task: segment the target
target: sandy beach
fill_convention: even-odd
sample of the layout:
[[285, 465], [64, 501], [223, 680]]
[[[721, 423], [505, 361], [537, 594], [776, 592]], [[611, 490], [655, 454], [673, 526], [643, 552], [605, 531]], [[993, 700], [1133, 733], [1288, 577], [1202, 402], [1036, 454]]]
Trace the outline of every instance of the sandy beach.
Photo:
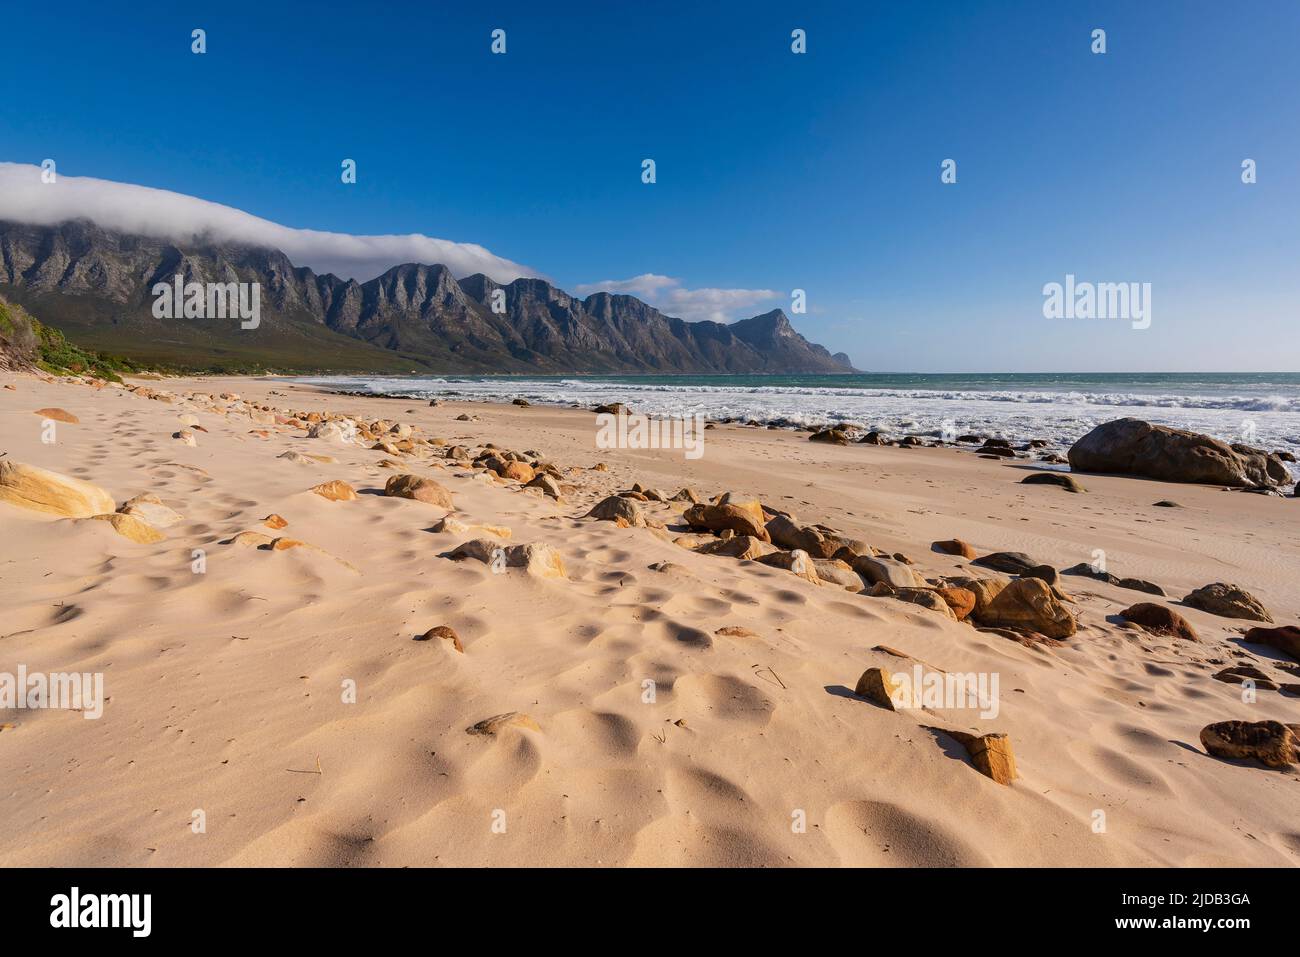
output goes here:
[[[338, 396], [293, 381], [241, 378], [127, 380], [141, 391], [11, 373], [0, 376], [0, 458], [95, 484], [118, 506], [148, 494], [179, 516], [151, 542], [136, 542], [107, 521], [77, 520], [0, 502], [0, 671], [103, 673], [102, 717], [55, 709], [0, 710], [0, 865], [205, 865], [1282, 866], [1300, 864], [1300, 773], [1206, 754], [1201, 728], [1224, 720], [1300, 722], [1300, 696], [1262, 687], [1253, 701], [1215, 673], [1245, 664], [1294, 687], [1300, 671], [1283, 652], [1241, 639], [1256, 622], [1206, 613], [1179, 600], [1209, 582], [1238, 583], [1283, 626], [1300, 619], [1295, 500], [1119, 476], [1077, 475], [1086, 492], [1022, 483], [1033, 460], [981, 458], [970, 450], [817, 444], [800, 432], [721, 424], [707, 432], [701, 459], [673, 450], [599, 449], [591, 410]], [[720, 554], [704, 554], [682, 517], [690, 502], [631, 497], [647, 526], [584, 517], [597, 504], [632, 486], [751, 503], [862, 543], [925, 583], [947, 578], [1015, 579], [931, 547], [958, 538], [980, 555], [1018, 551], [1059, 570], [1104, 557], [1108, 572], [1158, 584], [1165, 598], [1076, 575], [1060, 575], [1055, 592], [1078, 626], [1064, 639], [982, 630], [946, 611]], [[854, 693], [866, 670], [997, 676], [996, 714], [958, 706], [891, 709]], [[488, 444], [550, 466], [559, 498], [470, 463]], [[1008, 736], [1018, 776], [1007, 784], [990, 778], [950, 731]], [[1200, 640], [1151, 634], [1117, 615], [1145, 600], [1176, 609]], [[298, 412], [385, 424], [384, 443], [311, 437]], [[382, 493], [399, 473], [431, 478], [453, 497], [452, 507]], [[447, 556], [475, 538], [511, 550], [508, 562]], [[332, 501], [310, 489], [338, 480], [357, 495]], [[416, 639], [441, 625], [454, 630], [463, 651], [446, 638]], [[72, 414], [48, 437], [49, 408]]]

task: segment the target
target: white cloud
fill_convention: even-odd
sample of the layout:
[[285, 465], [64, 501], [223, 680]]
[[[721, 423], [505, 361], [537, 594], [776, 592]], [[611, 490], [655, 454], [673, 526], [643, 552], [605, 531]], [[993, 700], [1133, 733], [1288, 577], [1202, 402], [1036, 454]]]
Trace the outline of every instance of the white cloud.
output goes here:
[[677, 279], [661, 275], [647, 273], [624, 280], [609, 280], [577, 286], [575, 292], [584, 296], [600, 291], [636, 296], [669, 315], [693, 321], [704, 320], [723, 322], [746, 318], [754, 314], [757, 306], [784, 298], [784, 294], [775, 290], [759, 289], [684, 288]]
[[294, 264], [364, 282], [397, 265], [409, 262], [446, 265], [457, 278], [482, 272], [500, 283], [541, 275], [534, 270], [498, 256], [479, 245], [434, 238], [420, 234], [364, 236], [286, 227], [237, 209], [171, 191], [90, 178], [58, 175], [56, 183], [43, 183], [39, 166], [0, 162], [0, 219], [38, 225], [52, 225], [76, 218], [89, 219], [104, 228], [183, 241], [205, 234], [217, 239], [274, 248], [283, 251]]

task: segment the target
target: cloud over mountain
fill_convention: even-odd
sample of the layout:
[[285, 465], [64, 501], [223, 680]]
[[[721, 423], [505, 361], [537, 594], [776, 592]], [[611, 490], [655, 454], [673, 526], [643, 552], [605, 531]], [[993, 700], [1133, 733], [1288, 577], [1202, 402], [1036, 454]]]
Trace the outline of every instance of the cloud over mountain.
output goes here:
[[583, 296], [598, 292], [634, 295], [668, 314], [691, 321], [708, 320], [729, 323], [739, 315], [749, 315], [755, 306], [784, 298], [784, 294], [775, 290], [761, 289], [685, 288], [676, 278], [648, 273], [622, 280], [609, 280], [577, 286], [574, 291]]
[[521, 277], [539, 277], [539, 272], [496, 255], [479, 245], [435, 238], [419, 234], [366, 236], [287, 227], [221, 204], [170, 191], [86, 177], [57, 176], [57, 182], [43, 183], [40, 166], [0, 162], [0, 219], [45, 226], [85, 217], [106, 229], [184, 241], [197, 236], [269, 247], [284, 252], [295, 265], [364, 282], [397, 265], [406, 263], [445, 264], [457, 278], [480, 272], [503, 284]]

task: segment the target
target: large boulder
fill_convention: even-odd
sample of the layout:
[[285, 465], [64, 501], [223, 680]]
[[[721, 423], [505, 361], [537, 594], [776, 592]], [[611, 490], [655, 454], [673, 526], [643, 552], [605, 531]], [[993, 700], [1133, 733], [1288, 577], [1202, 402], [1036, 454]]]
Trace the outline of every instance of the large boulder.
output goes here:
[[83, 518], [114, 511], [115, 504], [111, 495], [103, 489], [91, 483], [33, 466], [0, 458], [0, 501], [16, 506], [66, 517]]
[[1296, 661], [1300, 663], [1300, 627], [1294, 626], [1283, 626], [1274, 628], [1267, 628], [1255, 627], [1247, 631], [1243, 637], [1243, 642], [1261, 644], [1276, 649]]
[[1156, 635], [1198, 642], [1198, 636], [1194, 628], [1185, 618], [1169, 607], [1156, 603], [1142, 602], [1125, 609], [1119, 613], [1120, 617], [1137, 625], [1145, 631]]
[[411, 474], [399, 474], [389, 478], [385, 485], [384, 492], [385, 496], [409, 499], [449, 509], [454, 508], [453, 496], [449, 490], [433, 479]]
[[1059, 599], [1054, 595], [1050, 586], [1038, 578], [1021, 578], [1012, 581], [991, 601], [979, 620], [984, 625], [1037, 632], [1049, 638], [1063, 639], [1074, 634], [1077, 629], [1076, 619]]
[[1223, 617], [1260, 621], [1271, 624], [1274, 620], [1266, 609], [1253, 595], [1236, 585], [1218, 582], [1198, 588], [1183, 598], [1184, 604]]
[[1289, 725], [1273, 720], [1251, 722], [1232, 720], [1208, 725], [1200, 731], [1200, 739], [1207, 752], [1218, 757], [1232, 759], [1254, 759], [1268, 767], [1285, 769], [1300, 761], [1300, 738], [1296, 737], [1300, 725]]
[[852, 569], [869, 584], [884, 583], [896, 589], [924, 586], [925, 582], [916, 575], [909, 566], [895, 559], [859, 556], [852, 561]]
[[683, 513], [683, 521], [692, 528], [700, 528], [715, 532], [731, 529], [738, 534], [749, 535], [766, 542], [771, 540], [767, 530], [761, 506], [757, 501], [743, 502], [730, 501], [724, 504], [701, 504], [690, 507]]
[[608, 521], [612, 521], [624, 526], [635, 527], [645, 527], [647, 523], [645, 516], [636, 500], [615, 495], [605, 498], [591, 509], [584, 517]]
[[1236, 487], [1271, 487], [1282, 483], [1286, 468], [1279, 462], [1274, 463], [1267, 453], [1244, 446], [1235, 447], [1206, 435], [1152, 424], [1134, 418], [1126, 418], [1099, 425], [1075, 443], [1067, 454], [1072, 471], [1135, 475], [1164, 481], [1221, 485]]

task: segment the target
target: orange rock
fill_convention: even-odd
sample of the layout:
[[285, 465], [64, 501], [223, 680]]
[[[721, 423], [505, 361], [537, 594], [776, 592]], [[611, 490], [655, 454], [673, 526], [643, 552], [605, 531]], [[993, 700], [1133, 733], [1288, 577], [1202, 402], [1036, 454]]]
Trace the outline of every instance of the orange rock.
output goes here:
[[289, 524], [286, 519], [276, 513], [272, 513], [263, 520], [263, 524], [272, 529], [280, 529], [285, 527]]
[[1000, 784], [1009, 785], [1018, 775], [1013, 750], [1009, 736], [1004, 733], [991, 733], [979, 735], [961, 731], [946, 730], [945, 733], [957, 740], [965, 747], [976, 769]]
[[440, 625], [429, 630], [415, 639], [419, 641], [426, 641], [434, 639], [439, 639], [450, 643], [456, 652], [464, 653], [462, 641], [454, 630], [448, 626]]
[[330, 501], [348, 501], [357, 499], [356, 491], [346, 482], [339, 480], [334, 480], [311, 487], [310, 491]]

